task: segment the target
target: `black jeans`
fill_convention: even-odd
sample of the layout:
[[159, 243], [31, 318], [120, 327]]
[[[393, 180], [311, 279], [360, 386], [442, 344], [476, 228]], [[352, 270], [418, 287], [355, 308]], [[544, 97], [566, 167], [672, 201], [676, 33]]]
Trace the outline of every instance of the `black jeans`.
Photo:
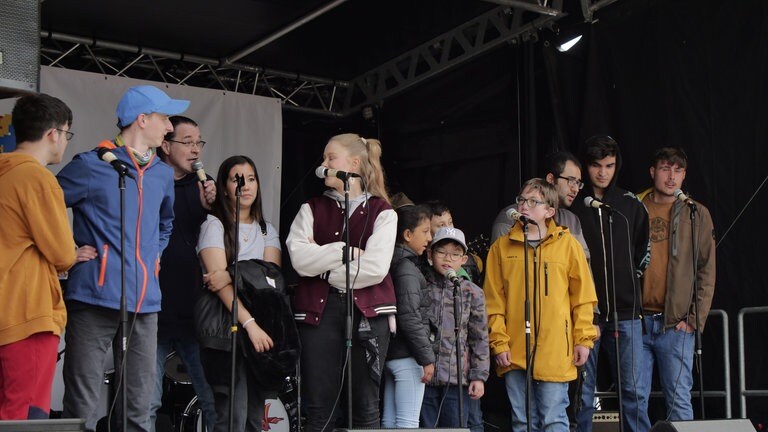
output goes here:
[[[331, 289], [323, 315], [318, 326], [300, 324], [299, 329], [302, 344], [301, 365], [303, 392], [307, 416], [305, 432], [332, 431], [336, 425], [336, 402], [346, 400], [346, 385], [343, 373], [345, 346], [346, 295]], [[380, 428], [379, 395], [381, 378], [379, 373], [378, 379], [371, 376], [364, 345], [359, 338], [359, 330], [362, 313], [355, 307], [351, 355], [353, 403], [353, 428]], [[368, 319], [371, 329], [370, 334], [378, 348], [378, 364], [382, 373], [390, 336], [387, 316], [380, 316]], [[346, 403], [339, 403], [341, 410], [346, 413]]]

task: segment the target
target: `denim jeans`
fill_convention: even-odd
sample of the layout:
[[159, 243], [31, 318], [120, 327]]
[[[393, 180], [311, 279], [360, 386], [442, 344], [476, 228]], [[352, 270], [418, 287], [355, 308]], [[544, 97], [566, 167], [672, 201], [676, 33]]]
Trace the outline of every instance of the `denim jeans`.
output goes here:
[[424, 372], [423, 367], [419, 365], [413, 357], [409, 357], [386, 361], [383, 381], [384, 393], [383, 397], [382, 428], [418, 428], [420, 410], [424, 394], [425, 383], [420, 382]]
[[[531, 427], [532, 431], [569, 432], [569, 422], [566, 412], [569, 403], [567, 382], [555, 382], [533, 381], [531, 389]], [[513, 432], [521, 432], [526, 430], [527, 419], [526, 414], [526, 370], [512, 370], [504, 375], [506, 389], [512, 408], [511, 426]]]
[[460, 425], [459, 418], [459, 411], [457, 389], [457, 385], [445, 385], [441, 386], [427, 385], [425, 389], [424, 397], [421, 408], [420, 421], [422, 428], [430, 429], [435, 428], [449, 428], [466, 427], [468, 418], [468, 402], [469, 398], [467, 385], [463, 387], [461, 391], [463, 407], [463, 421]]
[[175, 350], [182, 360], [188, 374], [200, 406], [203, 411], [207, 431], [211, 432], [216, 421], [216, 415], [213, 394], [206, 380], [200, 357], [200, 349], [198, 343], [193, 340], [158, 338], [157, 345], [157, 358], [155, 388], [150, 407], [149, 429], [155, 432], [155, 426], [157, 411], [162, 405], [163, 387], [163, 381], [165, 370], [165, 362], [169, 354]]
[[[619, 347], [622, 399], [622, 417], [624, 422], [625, 430], [629, 432], [648, 432], [651, 426], [648, 414], [648, 395], [650, 391], [650, 376], [645, 376], [648, 368], [644, 365], [642, 324], [641, 320], [619, 320], [618, 330], [619, 334]], [[582, 406], [580, 411], [577, 415], [578, 430], [582, 432], [591, 432], [598, 358], [598, 354], [601, 347], [607, 355], [613, 381], [616, 382], [616, 340], [612, 323], [601, 323], [601, 339], [596, 341], [586, 364], [586, 377], [583, 384], [582, 393]]]
[[471, 432], [484, 432], [484, 424], [483, 415], [481, 407], [481, 399], [477, 399], [467, 398], [468, 409], [467, 424]]
[[694, 338], [694, 332], [688, 333], [684, 330], [677, 331], [674, 327], [665, 329], [663, 314], [645, 316], [646, 334], [643, 338], [643, 349], [644, 359], [643, 363], [646, 368], [646, 374], [650, 379], [655, 364], [657, 368], [661, 388], [665, 398], [668, 420], [693, 420], [693, 413], [691, 398], [691, 392], [693, 384], [692, 368], [693, 364]]

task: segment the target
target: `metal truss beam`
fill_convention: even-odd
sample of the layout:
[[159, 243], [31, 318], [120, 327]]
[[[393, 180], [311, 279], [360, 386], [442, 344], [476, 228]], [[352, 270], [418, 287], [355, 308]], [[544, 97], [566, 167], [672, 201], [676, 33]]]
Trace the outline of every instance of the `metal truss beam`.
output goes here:
[[334, 117], [341, 117], [341, 106], [338, 95], [348, 89], [349, 83], [345, 81], [239, 63], [224, 64], [220, 59], [188, 55], [162, 50], [97, 40], [66, 34], [41, 31], [41, 65], [50, 66], [184, 85], [279, 98], [286, 109]]
[[501, 45], [509, 43], [514, 44], [535, 34], [541, 29], [548, 26], [566, 15], [562, 10], [562, 0], [554, 0], [551, 10], [558, 11], [555, 15], [547, 14], [527, 22], [523, 21], [524, 9], [512, 9], [507, 6], [499, 6], [357, 77], [350, 81], [343, 107], [343, 113], [347, 115], [360, 110], [363, 106], [377, 104], [383, 100], [405, 90], [455, 66], [467, 61]]
[[581, 0], [582, 13], [586, 22], [591, 23], [594, 21], [594, 13], [599, 10], [619, 0]]

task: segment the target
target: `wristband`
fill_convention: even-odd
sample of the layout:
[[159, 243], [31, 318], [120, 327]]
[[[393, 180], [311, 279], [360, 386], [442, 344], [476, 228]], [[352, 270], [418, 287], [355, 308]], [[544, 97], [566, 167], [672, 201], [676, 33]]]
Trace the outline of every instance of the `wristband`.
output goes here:
[[248, 324], [255, 321], [255, 318], [252, 317], [248, 319], [242, 324], [242, 328], [244, 328], [245, 329]]

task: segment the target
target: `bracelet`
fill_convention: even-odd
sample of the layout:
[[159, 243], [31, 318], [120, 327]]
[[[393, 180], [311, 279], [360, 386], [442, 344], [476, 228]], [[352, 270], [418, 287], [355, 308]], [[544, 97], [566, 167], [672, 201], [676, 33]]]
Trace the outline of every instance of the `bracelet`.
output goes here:
[[245, 329], [248, 324], [255, 321], [255, 318], [252, 317], [248, 319], [242, 324], [242, 326]]

